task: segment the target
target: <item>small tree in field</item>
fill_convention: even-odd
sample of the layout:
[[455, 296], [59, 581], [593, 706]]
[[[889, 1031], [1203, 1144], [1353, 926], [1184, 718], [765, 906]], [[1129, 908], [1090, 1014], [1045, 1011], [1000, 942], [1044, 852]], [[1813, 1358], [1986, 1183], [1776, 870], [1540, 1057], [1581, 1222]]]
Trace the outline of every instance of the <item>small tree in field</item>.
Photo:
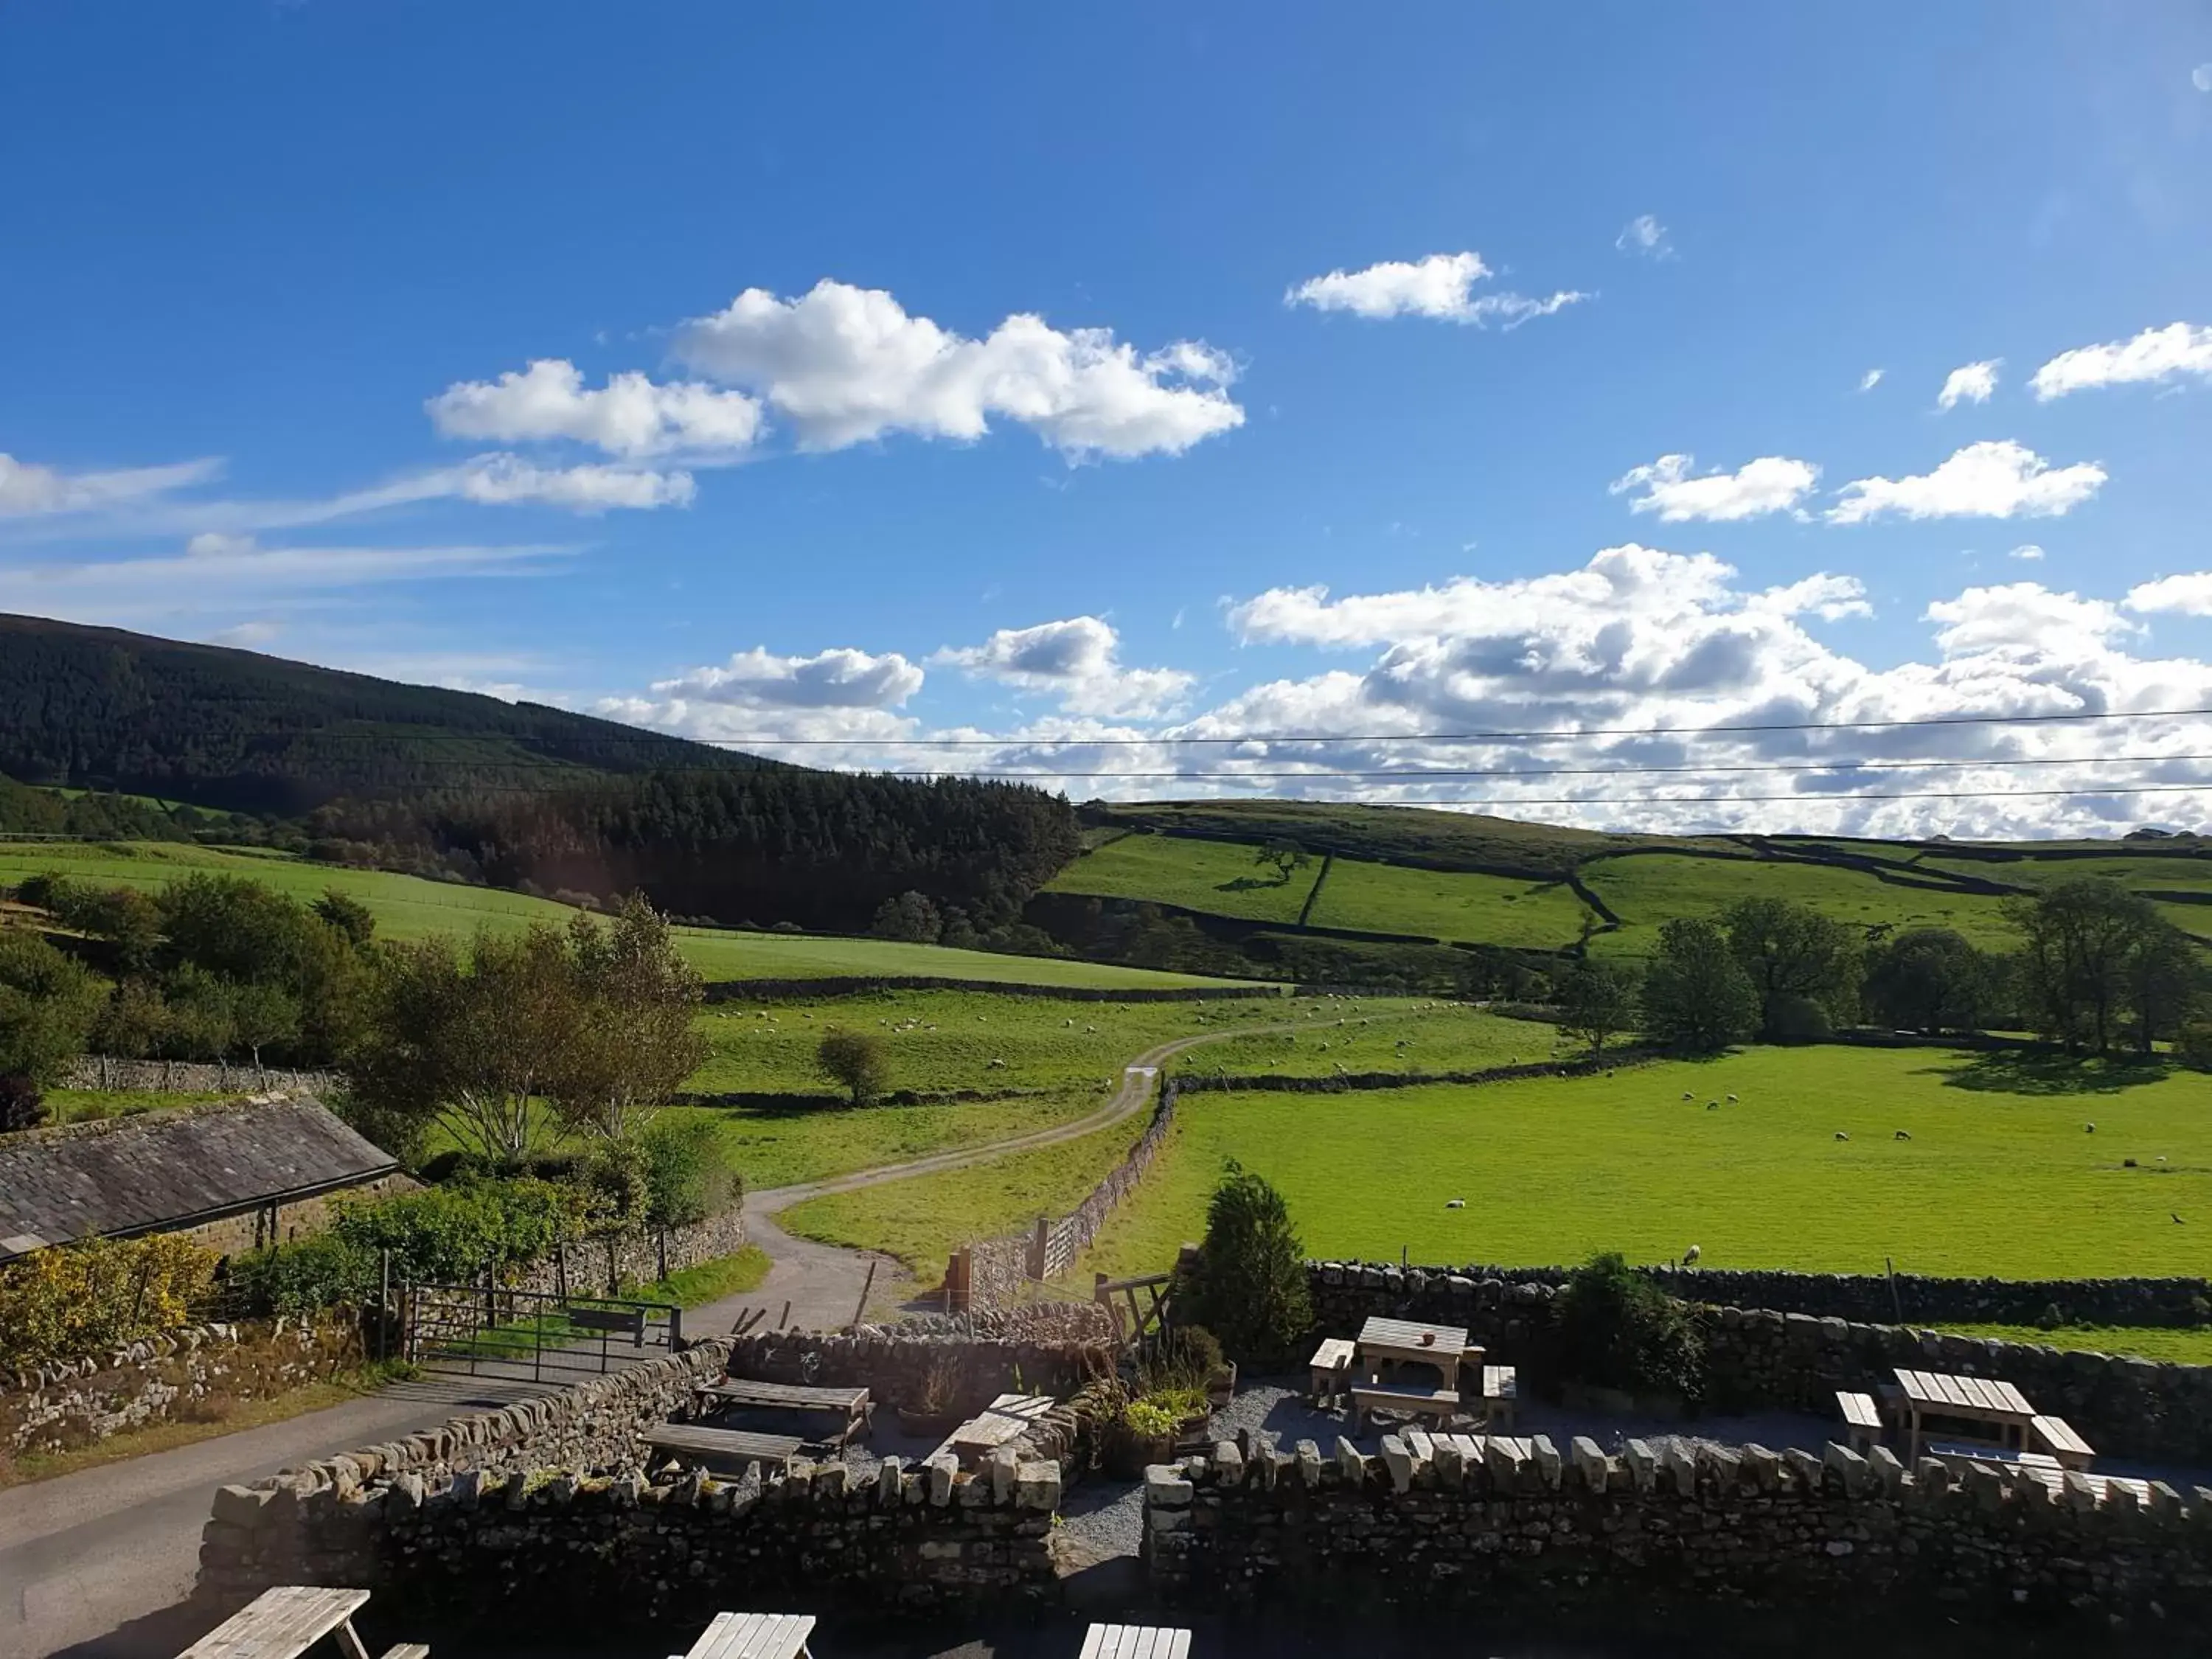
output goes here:
[[1209, 1202], [1206, 1231], [1194, 1270], [1183, 1291], [1191, 1304], [1188, 1320], [1212, 1331], [1229, 1356], [1252, 1366], [1279, 1364], [1291, 1358], [1297, 1343], [1310, 1329], [1313, 1318], [1302, 1245], [1281, 1194], [1263, 1176], [1246, 1171], [1230, 1159]]
[[863, 1107], [883, 1093], [889, 1079], [888, 1056], [882, 1041], [874, 1035], [834, 1027], [824, 1032], [817, 1049], [817, 1065], [823, 1076], [849, 1091], [852, 1106]]
[[1612, 964], [1585, 960], [1578, 963], [1564, 975], [1559, 988], [1560, 1029], [1587, 1042], [1594, 1055], [1601, 1054], [1605, 1041], [1634, 1024], [1638, 1008], [1637, 988], [1632, 975]]
[[1640, 1001], [1644, 1033], [1655, 1042], [1688, 1053], [1714, 1053], [1745, 1037], [1755, 1026], [1761, 1012], [1758, 994], [1719, 927], [1705, 919], [1676, 918], [1661, 925], [1658, 953], [1645, 971]]
[[1284, 838], [1273, 838], [1264, 843], [1255, 854], [1255, 862], [1273, 868], [1280, 883], [1287, 884], [1296, 871], [1310, 864], [1310, 856], [1297, 842]]

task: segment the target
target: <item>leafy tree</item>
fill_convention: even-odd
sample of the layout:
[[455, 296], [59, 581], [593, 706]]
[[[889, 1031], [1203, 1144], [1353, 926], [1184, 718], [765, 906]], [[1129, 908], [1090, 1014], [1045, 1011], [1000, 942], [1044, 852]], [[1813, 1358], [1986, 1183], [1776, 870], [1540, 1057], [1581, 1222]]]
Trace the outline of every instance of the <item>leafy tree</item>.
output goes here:
[[691, 1021], [703, 992], [698, 974], [678, 952], [666, 921], [640, 896], [632, 896], [610, 925], [579, 915], [569, 925], [566, 942], [575, 1012], [547, 1079], [547, 1093], [566, 1125], [619, 1139], [669, 1098], [706, 1059], [709, 1048]]
[[1978, 1030], [1994, 1000], [1996, 972], [1990, 959], [1958, 933], [1948, 928], [1926, 927], [1907, 930], [1869, 953], [1863, 995], [1875, 1017], [1887, 1026], [1931, 1033]]
[[1619, 1253], [1601, 1253], [1574, 1270], [1557, 1304], [1562, 1370], [1577, 1380], [1611, 1389], [1670, 1394], [1694, 1402], [1705, 1391], [1705, 1340], [1689, 1309], [1629, 1267]]
[[[1824, 1023], [1845, 1024], [1856, 1018], [1859, 972], [1856, 951], [1850, 929], [1805, 906], [1775, 898], [1758, 897], [1738, 901], [1721, 917], [1732, 950], [1758, 996], [1759, 1030], [1771, 1040], [1801, 1040]], [[1818, 1014], [1808, 1012], [1803, 1003], [1814, 1004]]]
[[0, 1078], [21, 1078], [42, 1085], [55, 1083], [70, 1063], [82, 1054], [105, 1000], [106, 984], [79, 962], [27, 930], [0, 927]]
[[2127, 986], [2134, 1039], [2139, 1053], [2148, 1054], [2160, 1037], [2177, 1037], [2191, 1018], [2202, 998], [2204, 971], [2197, 947], [2179, 929], [2161, 921], [2141, 933], [2129, 960]]
[[647, 1219], [652, 1194], [647, 1153], [635, 1139], [600, 1137], [591, 1142], [579, 1171], [579, 1182], [586, 1198], [587, 1228], [595, 1235], [621, 1234], [636, 1231]]
[[823, 1076], [849, 1091], [852, 1106], [866, 1106], [883, 1093], [889, 1077], [888, 1053], [881, 1039], [873, 1034], [833, 1027], [824, 1032], [817, 1046], [817, 1066]]
[[876, 912], [869, 931], [877, 938], [921, 943], [937, 943], [944, 931], [944, 919], [938, 908], [922, 893], [911, 890], [883, 902]]
[[0, 1133], [19, 1132], [37, 1127], [45, 1121], [48, 1113], [40, 1088], [31, 1079], [22, 1076], [0, 1076]]
[[311, 908], [314, 915], [344, 937], [356, 950], [368, 948], [374, 941], [375, 915], [363, 902], [336, 888], [327, 889]]
[[1255, 854], [1255, 863], [1273, 867], [1277, 872], [1279, 883], [1287, 884], [1295, 872], [1310, 865], [1310, 854], [1295, 841], [1285, 838], [1271, 838], [1261, 845]]
[[715, 1123], [702, 1115], [685, 1115], [654, 1121], [639, 1139], [645, 1155], [647, 1187], [647, 1215], [655, 1224], [672, 1227], [693, 1224], [731, 1208], [742, 1197], [742, 1186]]
[[100, 1054], [125, 1059], [141, 1059], [157, 1053], [167, 1042], [170, 1033], [169, 1009], [158, 987], [147, 978], [130, 978], [120, 983], [101, 1012], [90, 1042]]
[[1209, 1200], [1206, 1231], [1188, 1281], [1176, 1294], [1188, 1298], [1188, 1321], [1212, 1330], [1228, 1355], [1249, 1365], [1262, 1366], [1287, 1361], [1314, 1322], [1303, 1248], [1281, 1194], [1270, 1182], [1231, 1159]]
[[61, 927], [112, 944], [114, 965], [126, 972], [140, 970], [151, 962], [161, 939], [163, 921], [153, 898], [136, 890], [117, 886], [102, 887], [59, 876], [40, 878], [31, 901], [47, 910]]
[[1658, 952], [1645, 971], [1640, 1000], [1644, 1032], [1656, 1042], [1691, 1053], [1715, 1053], [1751, 1033], [1760, 1015], [1758, 994], [1719, 927], [1707, 920], [1677, 918], [1661, 925]]
[[2070, 1051], [2110, 1052], [2130, 1017], [2138, 1048], [2147, 1051], [2156, 1037], [2172, 1035], [2184, 1023], [2194, 1001], [2197, 969], [2185, 940], [2160, 916], [2152, 902], [2106, 877], [2059, 883], [2033, 896], [2007, 901], [2007, 915], [2022, 939], [2014, 972], [2026, 1011], [2045, 1034], [2062, 1041]]
[[234, 1049], [237, 1041], [236, 983], [188, 963], [170, 975], [156, 1044], [165, 1057], [224, 1061]]
[[1609, 963], [1579, 960], [1561, 977], [1558, 992], [1562, 1030], [1587, 1042], [1594, 1054], [1601, 1053], [1605, 1042], [1615, 1034], [1633, 1025], [1637, 1010], [1637, 984], [1632, 974]]

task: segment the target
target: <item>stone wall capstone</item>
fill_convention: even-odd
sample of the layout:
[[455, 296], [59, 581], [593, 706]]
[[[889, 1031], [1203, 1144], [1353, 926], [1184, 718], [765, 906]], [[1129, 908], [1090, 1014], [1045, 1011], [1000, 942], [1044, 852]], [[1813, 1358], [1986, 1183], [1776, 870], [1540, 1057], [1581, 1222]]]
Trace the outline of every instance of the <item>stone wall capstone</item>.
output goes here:
[[1154, 1588], [1175, 1601], [1286, 1595], [1340, 1601], [1364, 1592], [1441, 1602], [1533, 1595], [1554, 1603], [1749, 1601], [1864, 1609], [1872, 1597], [1994, 1609], [2002, 1605], [2174, 1620], [2177, 1632], [2212, 1610], [2212, 1489], [2110, 1488], [2069, 1474], [2060, 1489], [1995, 1464], [1971, 1464], [1960, 1478], [1931, 1459], [1910, 1472], [1883, 1449], [1867, 1457], [1832, 1443], [1824, 1455], [1683, 1440], [1629, 1441], [1621, 1457], [1579, 1437], [1564, 1452], [1549, 1440], [1385, 1436], [1380, 1457], [1301, 1440], [1290, 1453], [1251, 1433], [1146, 1475], [1143, 1549]]

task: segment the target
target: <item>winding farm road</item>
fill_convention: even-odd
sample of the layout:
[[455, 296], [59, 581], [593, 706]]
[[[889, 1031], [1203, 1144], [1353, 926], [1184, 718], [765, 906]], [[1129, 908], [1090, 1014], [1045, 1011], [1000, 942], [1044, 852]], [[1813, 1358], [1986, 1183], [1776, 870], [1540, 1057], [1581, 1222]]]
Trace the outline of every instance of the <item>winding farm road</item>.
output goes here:
[[[191, 1588], [212, 1491], [439, 1424], [452, 1416], [547, 1392], [552, 1385], [484, 1374], [475, 1377], [433, 1376], [322, 1411], [0, 1492], [0, 1659], [166, 1659], [197, 1638], [207, 1621], [180, 1605]], [[773, 1323], [787, 1301], [791, 1325], [835, 1327], [854, 1320], [872, 1259], [885, 1285], [902, 1270], [890, 1258], [792, 1237], [775, 1224], [781, 1211], [805, 1199], [963, 1167], [1094, 1133], [1133, 1116], [1146, 1106], [1161, 1066], [1196, 1045], [1293, 1027], [1276, 1024], [1200, 1033], [1153, 1047], [1126, 1065], [1117, 1091], [1098, 1111], [1044, 1130], [828, 1179], [750, 1194], [744, 1204], [749, 1237], [773, 1258], [772, 1271], [757, 1291], [688, 1311], [686, 1323], [695, 1334], [721, 1334], [749, 1308], [767, 1306]]]

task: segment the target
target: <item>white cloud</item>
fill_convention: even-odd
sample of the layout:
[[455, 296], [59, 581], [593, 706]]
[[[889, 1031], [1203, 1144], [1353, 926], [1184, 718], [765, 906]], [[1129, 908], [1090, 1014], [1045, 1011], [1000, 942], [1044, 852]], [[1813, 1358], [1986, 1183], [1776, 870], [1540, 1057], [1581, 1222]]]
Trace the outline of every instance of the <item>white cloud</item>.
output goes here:
[[1938, 409], [1948, 410], [1963, 401], [1977, 404], [1986, 403], [1996, 390], [2001, 358], [1968, 363], [1949, 372], [1936, 399]]
[[2201, 92], [2212, 92], [2212, 61], [2196, 65], [2191, 74], [2191, 84]]
[[1101, 617], [1085, 616], [1024, 628], [997, 630], [981, 646], [941, 650], [933, 659], [957, 666], [972, 677], [990, 679], [1023, 690], [1054, 696], [1066, 711], [1076, 714], [1126, 718], [1152, 718], [1166, 712], [1188, 691], [1195, 678], [1185, 672], [1164, 668], [1129, 668], [1119, 663], [1117, 631]]
[[1473, 287], [1493, 274], [1477, 252], [1434, 253], [1415, 262], [1384, 261], [1355, 271], [1337, 270], [1293, 286], [1285, 295], [1285, 304], [1328, 311], [1344, 311], [1376, 319], [1412, 315], [1483, 326], [1493, 321], [1508, 330], [1589, 297], [1581, 292], [1560, 291], [1541, 299], [1508, 292], [1474, 295]]
[[1820, 468], [1810, 463], [1778, 456], [1754, 459], [1733, 473], [1715, 471], [1701, 476], [1691, 476], [1693, 456], [1666, 454], [1652, 463], [1634, 468], [1607, 487], [1616, 495], [1636, 489], [1644, 491], [1630, 503], [1634, 513], [1655, 513], [1664, 523], [1695, 520], [1734, 521], [1796, 508], [1818, 482]]
[[444, 435], [507, 443], [562, 439], [589, 444], [618, 458], [635, 459], [678, 451], [742, 451], [753, 443], [762, 429], [762, 407], [750, 397], [694, 382], [662, 384], [635, 372], [614, 374], [600, 390], [588, 389], [574, 364], [558, 359], [540, 359], [522, 371], [504, 373], [495, 382], [458, 382], [425, 404], [434, 424]]
[[250, 620], [210, 634], [207, 637], [209, 643], [241, 648], [256, 648], [271, 642], [282, 633], [282, 626], [272, 619], [261, 618]]
[[48, 466], [22, 461], [0, 452], [0, 516], [64, 514], [128, 506], [207, 482], [222, 471], [222, 462], [210, 459], [159, 466], [96, 472], [67, 473]]
[[1858, 390], [1862, 392], [1869, 392], [1881, 383], [1886, 374], [1885, 368], [1877, 367], [1866, 371], [1858, 383]]
[[2196, 572], [2160, 578], [2139, 585], [2129, 592], [2123, 603], [2127, 609], [2142, 614], [2167, 612], [2195, 616], [2212, 616], [2212, 572]]
[[476, 458], [461, 467], [428, 473], [393, 487], [397, 489], [420, 491], [412, 499], [431, 499], [442, 495], [489, 505], [543, 504], [590, 514], [617, 507], [642, 509], [690, 504], [696, 493], [690, 474], [615, 465], [585, 465], [562, 468], [542, 468], [512, 454], [499, 453]]
[[2157, 382], [2185, 375], [2212, 380], [2212, 326], [2193, 326], [2178, 321], [2164, 327], [2148, 328], [2129, 339], [2078, 348], [2062, 352], [2041, 366], [2031, 380], [2031, 387], [2039, 400], [2048, 401], [2077, 391], [2120, 384]]
[[734, 706], [819, 708], [884, 708], [900, 707], [923, 688], [925, 671], [896, 652], [874, 655], [853, 648], [831, 648], [808, 657], [778, 655], [759, 647], [733, 654], [726, 665], [697, 668], [653, 685], [652, 690], [663, 696]]
[[787, 301], [760, 289], [746, 289], [720, 313], [690, 321], [676, 335], [676, 354], [696, 371], [754, 393], [794, 428], [804, 447], [827, 451], [898, 432], [969, 441], [985, 435], [994, 417], [1019, 422], [1070, 459], [1176, 453], [1243, 423], [1244, 411], [1226, 393], [1236, 368], [1227, 356], [1200, 342], [1179, 341], [1145, 356], [1104, 329], [1054, 330], [1035, 314], [1010, 315], [982, 340], [963, 337], [905, 311], [890, 294], [824, 279], [805, 295]]
[[1832, 523], [1855, 525], [1891, 513], [1915, 520], [1966, 516], [2006, 518], [2061, 515], [2093, 497], [2109, 475], [2093, 461], [2057, 468], [2016, 441], [1993, 440], [1961, 447], [1929, 474], [1897, 479], [1878, 477], [1853, 481], [1842, 487], [1840, 501], [1825, 515]]
[[1667, 228], [1652, 214], [1644, 214], [1628, 222], [1616, 238], [1616, 249], [1659, 258], [1672, 258], [1674, 253]]
[[2008, 556], [2018, 560], [2028, 562], [2040, 562], [2045, 557], [2045, 550], [2039, 545], [2033, 544], [2023, 544], [2010, 550]]

